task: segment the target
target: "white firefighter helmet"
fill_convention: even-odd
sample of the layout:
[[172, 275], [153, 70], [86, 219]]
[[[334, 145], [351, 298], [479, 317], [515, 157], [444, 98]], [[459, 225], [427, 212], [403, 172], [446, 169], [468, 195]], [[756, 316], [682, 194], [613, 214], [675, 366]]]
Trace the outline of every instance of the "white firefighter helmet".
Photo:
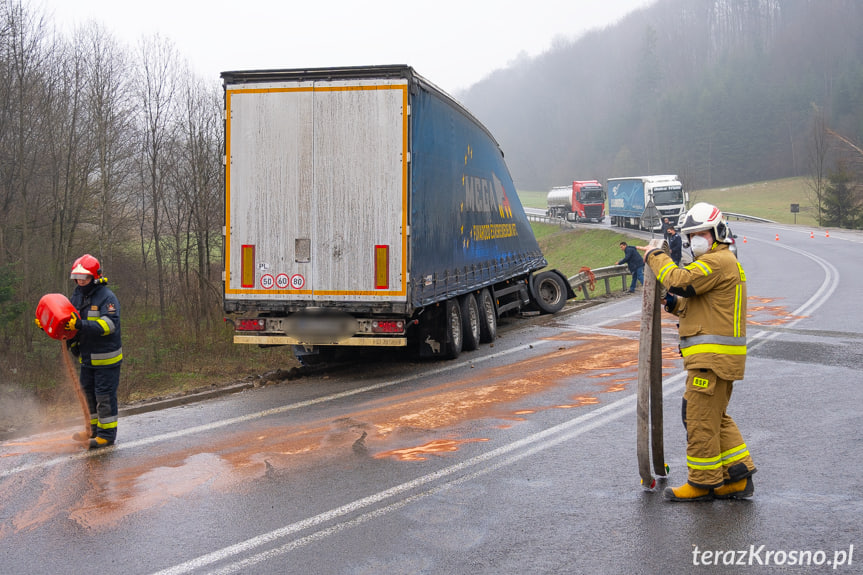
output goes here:
[[719, 208], [711, 204], [704, 202], [699, 202], [690, 208], [686, 214], [680, 230], [683, 235], [687, 237], [691, 234], [702, 231], [708, 230], [712, 230], [716, 241], [723, 243], [732, 243], [723, 215]]

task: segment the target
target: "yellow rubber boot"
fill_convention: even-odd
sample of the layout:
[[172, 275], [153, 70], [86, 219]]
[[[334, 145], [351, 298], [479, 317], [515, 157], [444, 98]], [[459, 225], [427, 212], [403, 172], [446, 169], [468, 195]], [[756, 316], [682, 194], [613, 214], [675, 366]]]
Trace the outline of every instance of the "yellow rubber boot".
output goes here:
[[751, 476], [736, 482], [726, 484], [721, 487], [714, 490], [715, 497], [719, 499], [745, 499], [753, 496], [754, 492], [754, 484]]
[[666, 487], [664, 491], [664, 496], [666, 500], [673, 501], [710, 501], [713, 497], [713, 492], [709, 489], [695, 487], [687, 483], [677, 487]]
[[97, 449], [113, 445], [114, 442], [101, 437], [96, 437], [89, 440], [89, 449]]

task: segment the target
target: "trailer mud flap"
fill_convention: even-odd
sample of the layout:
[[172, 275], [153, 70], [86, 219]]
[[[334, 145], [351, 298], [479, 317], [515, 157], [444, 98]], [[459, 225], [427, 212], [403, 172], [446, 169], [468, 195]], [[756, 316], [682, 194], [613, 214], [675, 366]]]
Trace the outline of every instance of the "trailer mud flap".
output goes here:
[[418, 355], [422, 358], [435, 357], [450, 359], [455, 359], [462, 351], [464, 338], [461, 308], [457, 299], [452, 299], [430, 307], [425, 310], [417, 326]]
[[442, 328], [445, 315], [443, 306], [430, 306], [424, 310], [422, 315], [416, 327], [416, 342], [418, 346], [418, 354], [420, 358], [441, 357], [446, 349], [446, 336], [445, 332]]

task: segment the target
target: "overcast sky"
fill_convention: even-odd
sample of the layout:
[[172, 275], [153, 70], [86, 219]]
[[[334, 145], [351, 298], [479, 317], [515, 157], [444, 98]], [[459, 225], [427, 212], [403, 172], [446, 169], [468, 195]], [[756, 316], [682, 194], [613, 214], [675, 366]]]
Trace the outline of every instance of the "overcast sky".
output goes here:
[[142, 36], [159, 35], [171, 39], [193, 70], [218, 82], [220, 72], [227, 70], [397, 64], [407, 64], [449, 93], [464, 89], [524, 54], [532, 57], [548, 50], [555, 39], [574, 39], [584, 32], [613, 23], [630, 12], [656, 0], [431, 0], [426, 2], [379, 0], [172, 0], [24, 0], [36, 9], [41, 8], [51, 22], [64, 33], [91, 20], [103, 23], [122, 43], [134, 48]]

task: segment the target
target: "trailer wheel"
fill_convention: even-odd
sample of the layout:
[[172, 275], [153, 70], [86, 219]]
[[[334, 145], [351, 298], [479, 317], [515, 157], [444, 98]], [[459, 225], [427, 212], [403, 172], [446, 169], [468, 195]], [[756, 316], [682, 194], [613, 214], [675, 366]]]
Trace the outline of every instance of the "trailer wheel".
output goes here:
[[563, 278], [556, 273], [550, 271], [546, 271], [539, 274], [533, 278], [535, 299], [536, 304], [543, 313], [552, 314], [563, 308], [566, 302], [567, 291]]
[[497, 314], [495, 306], [494, 299], [488, 289], [483, 289], [480, 293], [478, 299], [478, 305], [480, 312], [479, 316], [480, 338], [480, 343], [492, 343], [496, 337], [497, 323]]
[[445, 338], [445, 350], [442, 355], [448, 359], [454, 359], [458, 357], [463, 348], [463, 323], [461, 309], [458, 300], [454, 299], [446, 300], [446, 305], [444, 322]]
[[460, 302], [463, 325], [463, 350], [468, 351], [476, 350], [479, 346], [480, 340], [480, 314], [476, 298], [472, 293], [461, 296]]

